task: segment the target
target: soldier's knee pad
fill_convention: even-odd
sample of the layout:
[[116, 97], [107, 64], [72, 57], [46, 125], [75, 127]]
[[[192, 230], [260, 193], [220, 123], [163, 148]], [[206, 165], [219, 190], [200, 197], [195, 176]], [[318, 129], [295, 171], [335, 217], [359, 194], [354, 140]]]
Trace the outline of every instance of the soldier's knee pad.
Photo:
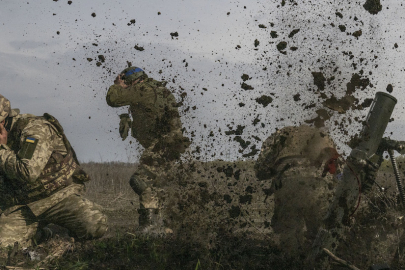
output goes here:
[[130, 181], [130, 185], [135, 192], [136, 194], [140, 195], [145, 191], [148, 186], [142, 179], [140, 179], [139, 175], [134, 174], [134, 175], [131, 176]]

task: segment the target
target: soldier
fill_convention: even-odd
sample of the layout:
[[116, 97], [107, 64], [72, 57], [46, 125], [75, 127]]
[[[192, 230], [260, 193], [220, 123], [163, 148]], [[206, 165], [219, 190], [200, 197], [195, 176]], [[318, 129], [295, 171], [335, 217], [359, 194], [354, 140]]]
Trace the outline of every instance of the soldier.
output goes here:
[[139, 196], [140, 201], [139, 216], [139, 230], [146, 233], [163, 232], [162, 213], [158, 210], [162, 207], [157, 196], [165, 178], [165, 174], [173, 167], [175, 162], [179, 160], [180, 156], [190, 144], [189, 139], [183, 135], [178, 107], [181, 105], [169, 90], [165, 88], [166, 82], [160, 82], [148, 77], [144, 71], [137, 67], [128, 67], [120, 73], [108, 91], [106, 99], [108, 105], [113, 107], [130, 106], [129, 110], [132, 116], [132, 122], [128, 114], [122, 114], [120, 124], [120, 134], [123, 140], [127, 137], [130, 127], [132, 136], [137, 139], [145, 149], [140, 159], [140, 165], [130, 180], [130, 185]]
[[43, 228], [48, 224], [52, 223], [67, 228], [77, 239], [88, 239], [102, 237], [107, 229], [107, 221], [99, 206], [82, 197], [85, 182], [89, 180], [88, 176], [81, 168], [74, 151], [64, 133], [63, 129], [57, 120], [49, 114], [40, 117], [29, 114], [19, 114], [19, 109], [11, 109], [9, 100], [0, 95], [0, 210], [0, 247], [10, 246], [17, 242], [23, 247], [31, 246], [34, 242], [38, 243], [49, 236]]
[[271, 180], [272, 184], [269, 195], [274, 193], [275, 199], [275, 209], [271, 223], [272, 227], [279, 237], [280, 245], [291, 256], [303, 255], [305, 250], [309, 248], [316, 234], [317, 230], [331, 200], [335, 183], [333, 175], [337, 173], [339, 166], [337, 162], [338, 155], [333, 142], [331, 138], [320, 130], [306, 125], [302, 125], [298, 127], [285, 127], [272, 134], [263, 144], [261, 152], [255, 165], [256, 174], [259, 180]]

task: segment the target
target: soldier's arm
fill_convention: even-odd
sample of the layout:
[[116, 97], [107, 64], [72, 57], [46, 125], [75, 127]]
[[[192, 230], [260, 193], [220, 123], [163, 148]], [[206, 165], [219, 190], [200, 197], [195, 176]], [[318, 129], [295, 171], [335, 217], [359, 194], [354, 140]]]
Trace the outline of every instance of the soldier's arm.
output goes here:
[[36, 180], [46, 165], [53, 151], [53, 138], [57, 135], [53, 133], [49, 125], [42, 123], [34, 123], [33, 125], [29, 124], [22, 132], [20, 142], [20, 149], [18, 153], [16, 153], [2, 144], [2, 149], [0, 149], [0, 171], [6, 175], [8, 179], [16, 179], [23, 181], [31, 182]]

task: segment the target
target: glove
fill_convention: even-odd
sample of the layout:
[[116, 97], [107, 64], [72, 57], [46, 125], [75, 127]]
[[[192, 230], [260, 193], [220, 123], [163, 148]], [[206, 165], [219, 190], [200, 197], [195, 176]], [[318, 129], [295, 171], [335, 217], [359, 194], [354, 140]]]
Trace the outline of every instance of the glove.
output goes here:
[[131, 120], [129, 116], [129, 114], [121, 114], [120, 117], [119, 132], [122, 139], [123, 140], [125, 140], [127, 138], [129, 130], [131, 126], [132, 121]]

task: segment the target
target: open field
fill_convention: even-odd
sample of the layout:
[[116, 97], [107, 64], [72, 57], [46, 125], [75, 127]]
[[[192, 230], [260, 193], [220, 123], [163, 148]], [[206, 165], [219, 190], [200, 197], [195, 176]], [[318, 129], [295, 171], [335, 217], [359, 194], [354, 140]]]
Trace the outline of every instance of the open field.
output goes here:
[[[169, 191], [163, 194], [166, 208], [176, 209], [167, 212], [168, 225], [174, 229], [175, 234], [162, 238], [156, 238], [140, 236], [136, 232], [138, 221], [138, 198], [127, 182], [136, 168], [136, 164], [115, 163], [91, 163], [83, 164], [84, 169], [90, 174], [92, 181], [87, 184], [87, 198], [103, 206], [109, 219], [110, 231], [101, 239], [74, 244], [63, 256], [44, 265], [44, 269], [280, 269], [303, 269], [303, 257], [290, 257], [277, 242], [277, 237], [270, 225], [274, 203], [274, 197], [265, 195], [270, 185], [256, 180], [253, 171], [253, 162], [234, 162], [217, 161], [198, 164], [196, 171], [189, 167], [184, 168], [193, 172], [185, 179], [180, 178], [167, 183], [169, 187], [173, 185], [182, 186], [182, 194], [176, 194]], [[377, 182], [388, 189], [387, 195], [381, 195], [376, 188], [373, 193], [362, 198], [361, 205], [356, 214], [354, 224], [348, 233], [348, 237], [337, 252], [338, 256], [351, 262], [361, 269], [367, 269], [371, 264], [385, 262], [401, 270], [404, 265], [403, 213], [392, 197], [395, 192], [395, 181], [392, 173], [387, 169], [383, 169], [378, 176]], [[27, 255], [20, 254], [8, 260], [8, 265], [31, 266], [35, 265]], [[50, 253], [52, 245], [44, 246]], [[333, 269], [344, 269], [333, 265]]]

